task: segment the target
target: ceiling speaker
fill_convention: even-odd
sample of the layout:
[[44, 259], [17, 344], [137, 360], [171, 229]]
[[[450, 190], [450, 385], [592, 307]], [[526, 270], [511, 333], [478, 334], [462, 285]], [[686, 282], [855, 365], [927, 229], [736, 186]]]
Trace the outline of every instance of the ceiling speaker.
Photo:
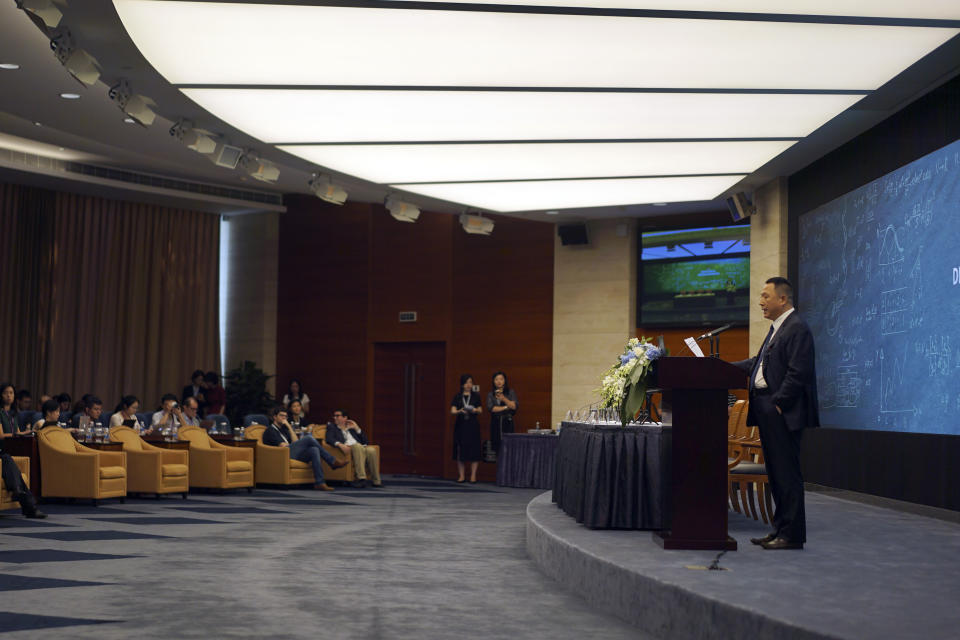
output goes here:
[[583, 245], [588, 244], [587, 228], [585, 224], [571, 224], [569, 225], [560, 225], [557, 227], [562, 246], [575, 245]]

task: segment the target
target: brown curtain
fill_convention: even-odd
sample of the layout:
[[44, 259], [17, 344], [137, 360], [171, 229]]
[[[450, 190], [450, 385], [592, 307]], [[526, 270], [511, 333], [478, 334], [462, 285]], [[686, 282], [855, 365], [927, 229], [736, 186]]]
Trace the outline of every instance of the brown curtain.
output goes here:
[[137, 394], [145, 411], [154, 407], [165, 392], [178, 394], [195, 368], [220, 371], [218, 312], [219, 217], [213, 214], [64, 193], [0, 183], [0, 379], [30, 390], [35, 400], [44, 393], [70, 392], [75, 401], [85, 392], [99, 395], [109, 412], [124, 394]]

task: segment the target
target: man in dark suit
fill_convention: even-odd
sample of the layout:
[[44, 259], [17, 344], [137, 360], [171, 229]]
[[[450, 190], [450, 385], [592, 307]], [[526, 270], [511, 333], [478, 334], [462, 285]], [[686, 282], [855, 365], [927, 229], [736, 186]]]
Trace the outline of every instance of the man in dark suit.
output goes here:
[[39, 519], [47, 518], [46, 514], [37, 508], [34, 497], [24, 482], [21, 472], [12, 457], [5, 453], [0, 453], [0, 467], [2, 467], [2, 476], [5, 490], [10, 492], [12, 500], [20, 503], [22, 513], [26, 518]]
[[350, 418], [345, 410], [338, 409], [333, 412], [333, 422], [328, 423], [325, 438], [327, 443], [338, 448], [344, 453], [350, 455], [354, 463], [354, 469], [357, 479], [353, 482], [353, 487], [362, 488], [373, 486], [378, 488], [383, 486], [380, 474], [379, 455], [378, 449], [370, 445], [368, 440], [358, 424]]
[[800, 445], [803, 428], [819, 426], [813, 335], [793, 307], [793, 287], [786, 278], [774, 277], [767, 280], [761, 292], [759, 303], [765, 318], [773, 322], [757, 357], [734, 363], [749, 374], [749, 395], [748, 424], [758, 426], [770, 485], [775, 503], [773, 521], [774, 531], [763, 538], [750, 539], [752, 543], [761, 545], [765, 549], [802, 549], [806, 539], [803, 480], [800, 462]]

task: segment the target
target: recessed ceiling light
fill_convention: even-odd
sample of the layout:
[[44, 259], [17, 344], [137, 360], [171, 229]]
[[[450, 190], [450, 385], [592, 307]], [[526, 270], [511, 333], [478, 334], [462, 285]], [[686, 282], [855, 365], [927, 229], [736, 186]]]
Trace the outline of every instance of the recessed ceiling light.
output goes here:
[[339, 171], [381, 184], [493, 181], [721, 174], [743, 174], [753, 171], [794, 144], [793, 141], [719, 141], [715, 142], [581, 143], [353, 145], [280, 146], [284, 150], [320, 166], [335, 167]]
[[397, 186], [405, 191], [491, 211], [537, 211], [602, 206], [614, 206], [667, 201], [674, 202], [712, 200], [744, 178], [745, 175], [692, 177], [566, 180], [518, 182], [457, 183], [410, 185]]
[[653, 203], [652, 202], [653, 206], [662, 207], [667, 205], [667, 203], [663, 202], [656, 202], [658, 203]]
[[[117, 0], [114, 5], [128, 33], [146, 59], [172, 84], [354, 85], [563, 87], [760, 88], [873, 90], [957, 34], [957, 28], [735, 20], [723, 20], [622, 16], [588, 16], [541, 13], [488, 12], [249, 3], [171, 2]], [[418, 33], [426, 37], [406, 39], [402, 48], [391, 37], [371, 40], [361, 57], [355, 54], [355, 43], [372, 33]], [[237, 41], [257, 41], [257, 55], [240, 60], [235, 54]], [[182, 46], [169, 46], [174, 37]]]
[[[613, 139], [804, 137], [863, 98], [862, 94], [726, 94], [605, 92], [459, 91], [341, 90], [183, 88], [183, 92], [194, 102], [234, 126], [265, 142], [380, 142], [401, 141]], [[383, 107], [390, 104], [390, 118], [383, 118]], [[263, 116], [282, 112], [283, 118]]]
[[20, 65], [15, 63], [0, 63], [0, 69], [5, 70], [16, 70], [20, 69]]
[[545, 211], [546, 215], [558, 215], [559, 213], [559, 211], [554, 210], [552, 211]]
[[81, 95], [76, 93], [68, 92], [64, 92], [59, 94], [61, 98], [69, 100], [75, 100], [80, 99]]
[[124, 118], [123, 122], [129, 124], [136, 124], [136, 120], [132, 119], [134, 118], [127, 117], [125, 118]]
[[44, 125], [38, 121], [34, 121], [33, 124], [38, 127], [42, 127]]

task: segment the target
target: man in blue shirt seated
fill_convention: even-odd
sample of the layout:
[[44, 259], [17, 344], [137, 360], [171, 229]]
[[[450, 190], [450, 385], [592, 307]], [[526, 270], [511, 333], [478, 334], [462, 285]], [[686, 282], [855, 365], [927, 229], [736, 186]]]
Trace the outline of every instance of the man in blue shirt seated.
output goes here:
[[321, 461], [326, 461], [329, 466], [334, 469], [343, 467], [350, 463], [348, 459], [339, 461], [323, 448], [320, 442], [311, 435], [305, 435], [298, 437], [290, 427], [287, 417], [287, 410], [281, 406], [275, 406], [271, 412], [272, 423], [263, 433], [262, 441], [265, 445], [289, 448], [290, 458], [311, 464], [315, 479], [314, 489], [326, 491], [334, 490], [325, 483]]

